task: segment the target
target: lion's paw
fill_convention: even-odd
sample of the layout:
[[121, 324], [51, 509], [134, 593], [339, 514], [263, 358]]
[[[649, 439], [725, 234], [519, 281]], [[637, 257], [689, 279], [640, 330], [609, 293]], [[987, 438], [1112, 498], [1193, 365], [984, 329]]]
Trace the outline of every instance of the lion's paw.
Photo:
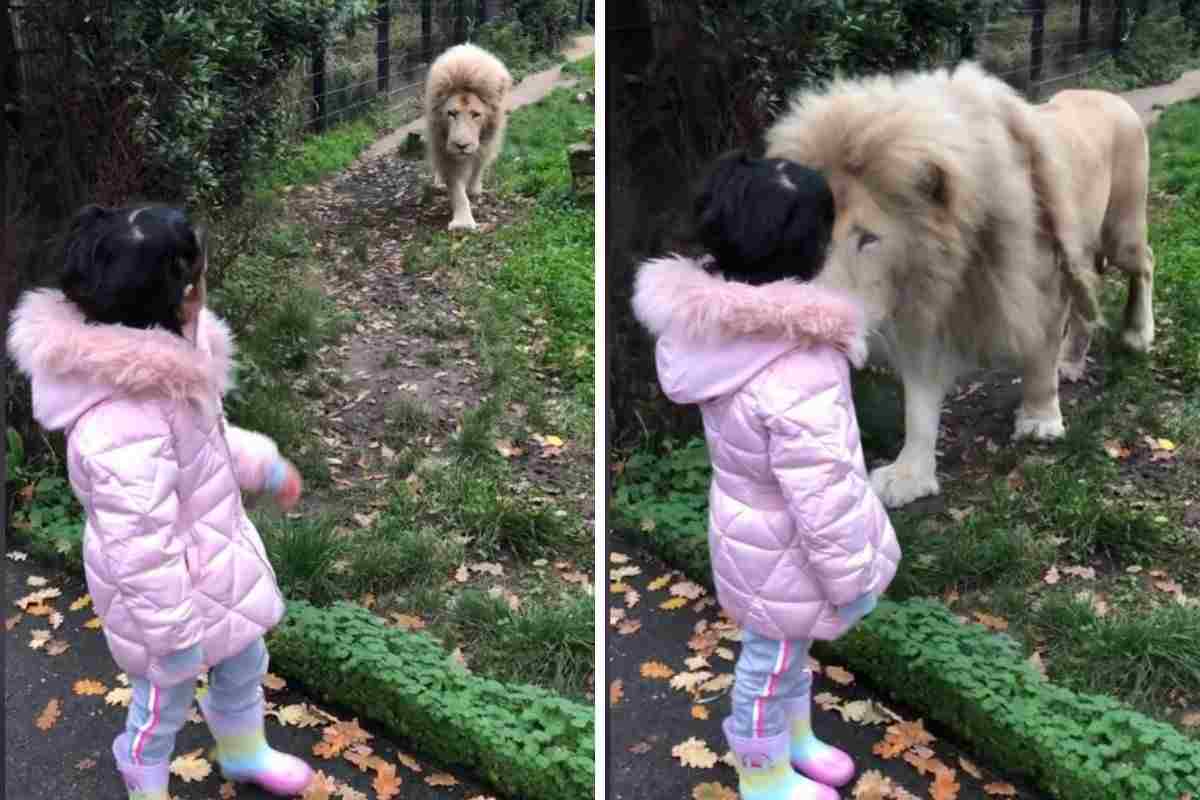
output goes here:
[[452, 219], [447, 228], [450, 231], [460, 230], [475, 231], [479, 228], [473, 219], [467, 219], [463, 220], [459, 219]]
[[1028, 439], [1033, 439], [1037, 441], [1050, 441], [1063, 438], [1065, 434], [1065, 429], [1061, 414], [1057, 412], [1049, 415], [1043, 414], [1031, 414], [1023, 408], [1017, 408], [1013, 440]]
[[1149, 351], [1154, 340], [1154, 330], [1152, 326], [1147, 326], [1141, 329], [1126, 329], [1122, 334], [1121, 338], [1124, 345], [1135, 352], [1144, 353]]
[[927, 474], [897, 463], [874, 469], [870, 475], [870, 482], [873, 490], [887, 508], [896, 508], [904, 506], [920, 498], [940, 494], [940, 484], [935, 474]]
[[1058, 369], [1060, 378], [1065, 381], [1071, 383], [1077, 382], [1083, 378], [1086, 371], [1086, 361], [1074, 362], [1064, 362], [1059, 363]]

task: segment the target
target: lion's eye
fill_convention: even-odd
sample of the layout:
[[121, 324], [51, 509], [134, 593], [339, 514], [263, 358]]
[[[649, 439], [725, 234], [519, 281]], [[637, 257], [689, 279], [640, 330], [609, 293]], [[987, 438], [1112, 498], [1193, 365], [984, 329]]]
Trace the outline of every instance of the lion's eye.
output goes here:
[[861, 251], [870, 245], [878, 242], [879, 240], [878, 236], [868, 231], [863, 231], [860, 235], [858, 246], [859, 251]]
[[472, 112], [472, 117], [476, 119], [480, 118], [483, 115], [479, 112], [477, 111], [473, 111], [475, 112]]
[[449, 117], [453, 118], [457, 117], [458, 113], [459, 112], [452, 110], [448, 110], [447, 113]]

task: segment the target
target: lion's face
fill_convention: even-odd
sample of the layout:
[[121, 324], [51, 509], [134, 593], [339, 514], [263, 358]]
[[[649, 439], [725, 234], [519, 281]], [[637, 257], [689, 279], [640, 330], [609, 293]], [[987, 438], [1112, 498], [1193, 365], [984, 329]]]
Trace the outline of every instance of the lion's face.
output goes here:
[[865, 185], [851, 178], [831, 179], [836, 209], [835, 223], [825, 265], [813, 282], [852, 293], [864, 304], [869, 327], [874, 327], [893, 314], [896, 305], [899, 282], [903, 280], [904, 268], [909, 259], [909, 234], [900, 220], [889, 214], [874, 199]]
[[484, 133], [490, 123], [491, 111], [487, 105], [474, 94], [469, 92], [459, 92], [446, 99], [441, 106], [440, 110], [446, 130], [446, 152], [453, 157], [465, 157], [473, 155], [479, 150]]

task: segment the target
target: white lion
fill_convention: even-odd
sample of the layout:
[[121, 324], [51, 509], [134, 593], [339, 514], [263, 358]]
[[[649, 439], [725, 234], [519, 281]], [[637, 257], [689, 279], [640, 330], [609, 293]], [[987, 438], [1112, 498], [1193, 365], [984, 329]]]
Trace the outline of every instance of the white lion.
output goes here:
[[426, 145], [436, 184], [448, 185], [453, 215], [448, 229], [477, 229], [468, 196], [477, 197], [482, 191], [483, 173], [499, 154], [506, 128], [509, 98], [513, 82], [508, 70], [498, 58], [475, 45], [461, 44], [446, 50], [431, 65], [426, 82], [425, 105]]
[[1121, 98], [1102, 92], [1063, 91], [1044, 106], [1032, 106], [1004, 83], [970, 63], [956, 69], [835, 82], [824, 91], [801, 93], [767, 134], [768, 157], [784, 157], [822, 170], [830, 180], [838, 212], [825, 268], [814, 282], [849, 290], [863, 301], [874, 330], [873, 349], [886, 356], [900, 375], [905, 397], [905, 442], [896, 462], [872, 471], [871, 484], [885, 503], [893, 508], [940, 491], [935, 454], [942, 401], [957, 378], [973, 366], [1014, 365], [1022, 370], [1022, 402], [1016, 413], [1014, 438], [1057, 439], [1065, 434], [1058, 393], [1060, 351], [1064, 378], [1077, 378], [1082, 371], [1091, 329], [1099, 317], [1097, 266], [1107, 260], [1131, 277], [1123, 340], [1136, 350], [1147, 350], [1155, 336], [1151, 302], [1153, 258], [1146, 241], [1148, 143], [1140, 118]]

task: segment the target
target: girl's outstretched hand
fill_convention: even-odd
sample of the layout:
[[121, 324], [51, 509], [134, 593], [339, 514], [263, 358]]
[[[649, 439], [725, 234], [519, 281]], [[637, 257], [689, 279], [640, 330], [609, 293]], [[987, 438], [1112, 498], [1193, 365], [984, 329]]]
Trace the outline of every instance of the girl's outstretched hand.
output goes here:
[[265, 488], [274, 496], [277, 503], [282, 510], [289, 511], [297, 504], [302, 492], [302, 479], [297, 469], [291, 462], [284, 459], [278, 459], [268, 469], [267, 480]]

